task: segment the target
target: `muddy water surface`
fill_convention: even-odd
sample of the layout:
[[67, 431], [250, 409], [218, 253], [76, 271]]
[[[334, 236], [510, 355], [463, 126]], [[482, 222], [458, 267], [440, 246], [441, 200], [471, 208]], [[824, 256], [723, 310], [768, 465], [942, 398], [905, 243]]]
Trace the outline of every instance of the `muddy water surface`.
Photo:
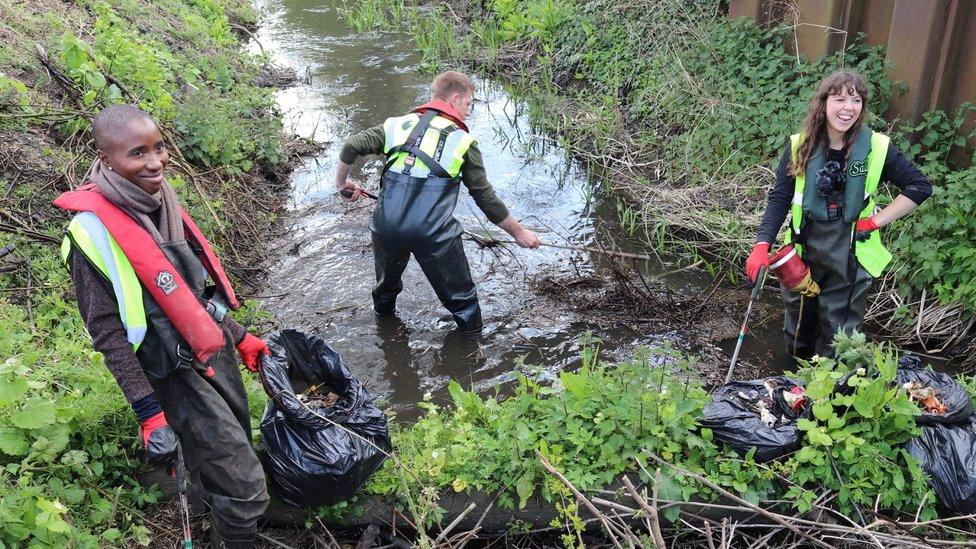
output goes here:
[[[504, 386], [524, 364], [536, 365], [531, 374], [546, 377], [575, 365], [588, 334], [600, 339], [603, 356], [626, 360], [637, 346], [701, 349], [701, 342], [691, 342], [677, 326], [652, 319], [612, 318], [567, 304], [565, 294], [539, 289], [553, 279], [575, 283], [612, 278], [608, 265], [594, 254], [547, 248], [536, 250], [479, 248], [473, 241], [465, 245], [482, 304], [487, 329], [479, 342], [458, 335], [449, 314], [442, 308], [415, 261], [405, 272], [398, 319], [377, 321], [372, 313], [370, 294], [374, 273], [367, 221], [373, 205], [366, 199], [352, 206], [338, 201], [332, 186], [339, 149], [346, 136], [406, 112], [426, 99], [430, 76], [422, 71], [410, 37], [394, 33], [357, 33], [342, 25], [334, 1], [266, 0], [257, 3], [266, 13], [257, 41], [280, 63], [308, 73], [310, 82], [280, 92], [280, 102], [294, 131], [328, 144], [293, 175], [293, 204], [285, 221], [286, 231], [279, 244], [280, 256], [272, 264], [265, 305], [282, 325], [318, 332], [344, 357], [354, 372], [409, 417], [413, 405], [427, 392], [442, 400], [449, 379], [480, 390]], [[520, 107], [497, 84], [481, 81], [469, 125], [483, 152], [490, 180], [513, 214], [551, 243], [592, 245], [634, 250], [641, 246], [618, 225], [616, 208], [550, 138], [531, 129]], [[455, 213], [467, 230], [505, 235], [487, 221], [464, 190]], [[680, 295], [705, 295], [711, 279], [680, 274], [669, 276], [672, 289]], [[380, 159], [370, 159], [353, 173], [376, 193]], [[671, 268], [654, 261], [639, 266], [648, 278]], [[738, 319], [727, 318], [722, 322], [734, 332]]]

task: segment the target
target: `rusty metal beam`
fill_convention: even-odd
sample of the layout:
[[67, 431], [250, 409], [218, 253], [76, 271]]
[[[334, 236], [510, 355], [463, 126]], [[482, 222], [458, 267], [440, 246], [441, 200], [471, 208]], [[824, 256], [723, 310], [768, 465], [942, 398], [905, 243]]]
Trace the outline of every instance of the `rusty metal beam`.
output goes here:
[[796, 39], [800, 53], [810, 61], [844, 48], [848, 40], [844, 22], [848, 9], [848, 0], [798, 0], [799, 18], [796, 29]]
[[764, 0], [730, 0], [729, 5], [729, 18], [747, 17], [755, 21], [760, 25], [766, 22], [765, 16], [766, 10], [763, 9]]
[[928, 0], [921, 2], [914, 0], [896, 0], [893, 9], [891, 26], [887, 47], [887, 57], [890, 68], [889, 73], [892, 80], [903, 82], [908, 86], [908, 93], [892, 99], [889, 114], [897, 113], [904, 118], [914, 120], [929, 108], [937, 66], [942, 49], [943, 39], [949, 6], [949, 0]]

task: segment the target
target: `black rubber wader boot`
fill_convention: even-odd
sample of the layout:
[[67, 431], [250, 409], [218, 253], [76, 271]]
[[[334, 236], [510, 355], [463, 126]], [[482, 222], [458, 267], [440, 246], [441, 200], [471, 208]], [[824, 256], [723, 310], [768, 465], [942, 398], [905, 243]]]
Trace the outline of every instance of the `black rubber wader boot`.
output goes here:
[[[251, 446], [250, 415], [234, 342], [224, 323], [222, 312], [213, 316], [224, 333], [225, 346], [204, 365], [199, 362], [148, 293], [144, 292], [149, 330], [138, 355], [168, 422], [180, 438], [186, 464], [193, 482], [199, 482], [210, 505], [214, 532], [229, 547], [244, 548], [253, 546], [257, 523], [268, 503], [265, 477], [261, 464]], [[160, 246], [197, 296], [203, 298], [206, 273], [195, 253], [185, 241]], [[214, 377], [206, 377], [206, 366], [213, 369]], [[154, 349], [157, 354], [152, 358], [143, 353]]]
[[785, 304], [784, 330], [787, 353], [792, 355], [797, 324], [799, 319], [799, 335], [796, 339], [796, 357], [807, 359], [818, 353], [824, 356], [832, 356], [831, 344], [835, 335], [841, 330], [848, 334], [860, 329], [866, 312], [867, 300], [872, 278], [861, 266], [854, 256], [851, 244], [851, 224], [842, 220], [830, 221], [804, 220], [805, 243], [802, 258], [810, 268], [812, 277], [820, 286], [821, 292], [816, 298], [803, 298], [802, 320], [800, 316], [801, 295], [781, 288], [781, 295]]
[[383, 175], [383, 187], [370, 224], [377, 281], [372, 293], [375, 313], [380, 316], [394, 312], [397, 295], [402, 291], [402, 274], [412, 254], [419, 264], [442, 304], [451, 312], [459, 329], [466, 333], [479, 333], [483, 325], [479, 301], [461, 239], [462, 231], [460, 224], [453, 216], [459, 192], [459, 180], [436, 177], [419, 178], [388, 171]]

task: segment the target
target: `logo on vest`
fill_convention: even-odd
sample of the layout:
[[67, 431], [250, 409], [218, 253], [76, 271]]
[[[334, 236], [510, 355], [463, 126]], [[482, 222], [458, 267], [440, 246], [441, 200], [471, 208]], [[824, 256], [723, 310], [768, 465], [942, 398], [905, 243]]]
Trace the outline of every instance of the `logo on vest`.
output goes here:
[[156, 285], [162, 290], [165, 295], [169, 295], [176, 290], [177, 286], [174, 276], [169, 272], [164, 270], [159, 272], [156, 278]]
[[849, 171], [849, 176], [854, 177], [867, 176], [867, 159], [863, 160], [857, 160], [852, 162]]

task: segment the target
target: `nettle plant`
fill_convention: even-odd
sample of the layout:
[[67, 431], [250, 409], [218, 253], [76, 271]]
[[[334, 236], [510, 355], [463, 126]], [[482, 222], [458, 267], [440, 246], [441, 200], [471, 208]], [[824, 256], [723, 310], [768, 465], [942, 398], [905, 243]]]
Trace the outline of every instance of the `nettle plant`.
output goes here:
[[[972, 192], [972, 183], [976, 173], [976, 153], [967, 159], [971, 165], [962, 169], [953, 167], [952, 154], [963, 151], [976, 135], [976, 131], [967, 133], [963, 130], [966, 118], [976, 107], [966, 102], [953, 114], [941, 111], [926, 112], [917, 124], [905, 126], [894, 138], [898, 146], [932, 181], [934, 194], [918, 210], [901, 220], [897, 235], [890, 233], [896, 268], [900, 268], [901, 292], [907, 294], [925, 290], [938, 297], [940, 303], [961, 303], [970, 315], [976, 312], [976, 247], [971, 236], [976, 227], [976, 197]], [[896, 311], [906, 323], [914, 323], [917, 319], [906, 308]]]
[[795, 484], [786, 493], [800, 511], [810, 510], [815, 499], [826, 489], [837, 493], [836, 508], [849, 517], [859, 517], [859, 507], [879, 508], [921, 516], [923, 520], [935, 517], [934, 498], [921, 469], [904, 448], [904, 444], [920, 432], [914, 418], [921, 412], [894, 380], [898, 362], [896, 353], [890, 348], [868, 343], [863, 334], [855, 333], [852, 337], [839, 336], [836, 341], [836, 358], [818, 358], [798, 373], [806, 386], [806, 395], [813, 400], [813, 419], [799, 419], [798, 427], [804, 434], [804, 446], [779, 467]]

